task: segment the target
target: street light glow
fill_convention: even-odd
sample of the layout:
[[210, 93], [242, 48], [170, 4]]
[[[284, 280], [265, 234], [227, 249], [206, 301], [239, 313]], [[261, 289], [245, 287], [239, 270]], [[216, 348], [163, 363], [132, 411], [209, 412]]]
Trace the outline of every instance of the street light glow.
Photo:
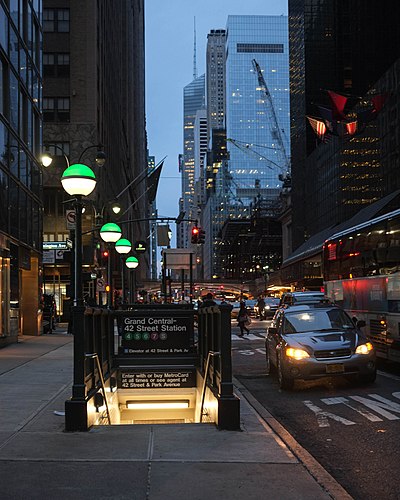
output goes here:
[[122, 231], [120, 227], [116, 224], [114, 223], [106, 223], [101, 227], [100, 232], [100, 236], [103, 241], [113, 243], [117, 242], [121, 237], [122, 235]]
[[133, 256], [131, 256], [127, 258], [125, 263], [128, 268], [130, 269], [134, 269], [138, 267], [139, 266], [139, 262], [137, 258]]
[[116, 251], [120, 254], [126, 254], [130, 252], [132, 247], [132, 245], [130, 241], [126, 239], [122, 238], [115, 243], [115, 247]]
[[88, 166], [81, 164], [73, 164], [66, 169], [62, 175], [61, 182], [64, 189], [68, 194], [72, 196], [76, 195], [87, 196], [93, 191], [96, 185], [96, 178], [94, 173]]
[[49, 152], [46, 152], [42, 154], [41, 158], [41, 162], [43, 166], [47, 168], [48, 167], [51, 165], [53, 159]]

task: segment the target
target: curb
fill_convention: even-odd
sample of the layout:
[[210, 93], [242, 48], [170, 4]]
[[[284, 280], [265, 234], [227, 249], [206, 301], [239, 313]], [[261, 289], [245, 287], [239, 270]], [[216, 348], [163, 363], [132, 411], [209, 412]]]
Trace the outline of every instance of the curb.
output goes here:
[[245, 386], [238, 381], [234, 376], [233, 383], [235, 387], [235, 392], [237, 392], [239, 397], [242, 396], [254, 409], [265, 423], [284, 443], [303, 465], [310, 474], [325, 491], [335, 500], [354, 500], [353, 498], [310, 453], [297, 442], [294, 438], [262, 405], [248, 390]]

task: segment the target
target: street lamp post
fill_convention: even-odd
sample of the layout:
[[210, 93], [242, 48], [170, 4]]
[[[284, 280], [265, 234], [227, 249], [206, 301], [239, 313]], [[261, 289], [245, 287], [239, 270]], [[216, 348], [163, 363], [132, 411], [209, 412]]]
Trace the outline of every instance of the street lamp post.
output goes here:
[[[139, 265], [138, 259], [134, 256], [130, 256], [125, 260], [126, 267], [132, 271], [132, 270], [136, 269]], [[136, 294], [136, 277], [131, 271], [130, 279], [130, 290], [132, 301], [132, 303], [134, 303]]]
[[[100, 232], [100, 236], [103, 241], [107, 243], [115, 243], [121, 238], [122, 234], [121, 228], [117, 224], [113, 223], [106, 223], [101, 227]], [[110, 287], [110, 291], [108, 292], [107, 303], [108, 308], [112, 308], [112, 296], [113, 292], [112, 281], [112, 276], [111, 255], [111, 251], [108, 259], [107, 280]]]
[[[115, 248], [118, 253], [122, 256], [129, 253], [131, 251], [132, 245], [130, 241], [126, 239], [122, 238], [115, 243]], [[125, 284], [124, 267], [125, 267], [122, 262], [121, 269], [122, 293], [121, 299], [123, 305], [125, 298]]]
[[86, 412], [85, 358], [84, 315], [85, 308], [83, 302], [82, 271], [82, 197], [87, 196], [93, 191], [96, 185], [96, 178], [94, 173], [88, 166], [81, 164], [73, 164], [66, 169], [62, 176], [61, 182], [64, 189], [68, 194], [74, 197], [74, 205], [76, 221], [75, 247], [74, 286], [73, 326], [74, 342], [74, 357], [72, 399], [66, 402], [66, 430], [86, 430], [86, 419], [82, 418], [83, 412]]

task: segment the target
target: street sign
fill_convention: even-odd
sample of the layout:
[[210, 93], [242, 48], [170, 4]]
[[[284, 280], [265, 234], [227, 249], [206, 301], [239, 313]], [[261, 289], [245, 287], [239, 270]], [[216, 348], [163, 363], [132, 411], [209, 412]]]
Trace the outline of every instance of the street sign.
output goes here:
[[75, 229], [76, 225], [76, 217], [75, 210], [66, 210], [66, 223], [67, 229]]
[[119, 332], [122, 338], [121, 341], [120, 354], [124, 355], [145, 356], [150, 356], [155, 355], [163, 357], [174, 356], [172, 357], [186, 356], [194, 352], [194, 340], [193, 311], [158, 310], [142, 310], [138, 311], [134, 311], [128, 315], [119, 318]]
[[146, 242], [144, 241], [137, 241], [135, 244], [134, 249], [135, 251], [140, 253], [141, 252], [145, 252], [147, 248]]
[[43, 250], [66, 250], [67, 248], [67, 246], [65, 242], [61, 241], [47, 241], [43, 242]]
[[102, 278], [98, 278], [96, 284], [96, 288], [97, 292], [105, 292], [105, 280]]
[[53, 250], [44, 250], [43, 253], [43, 264], [54, 264], [55, 262], [55, 251]]
[[64, 251], [66, 250], [56, 250], [55, 253], [56, 259], [59, 260], [63, 260], [64, 256]]

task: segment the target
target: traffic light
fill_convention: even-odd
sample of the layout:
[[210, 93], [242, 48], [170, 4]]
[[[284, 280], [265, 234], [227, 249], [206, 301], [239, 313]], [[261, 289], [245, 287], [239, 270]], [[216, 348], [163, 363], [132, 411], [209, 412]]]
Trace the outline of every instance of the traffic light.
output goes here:
[[196, 244], [198, 243], [199, 233], [199, 228], [196, 226], [194, 226], [191, 231], [191, 242], [192, 244]]
[[103, 267], [107, 267], [108, 264], [109, 252], [108, 250], [103, 250], [101, 253], [101, 266]]
[[197, 243], [200, 244], [204, 244], [205, 242], [205, 231], [201, 229], [199, 229], [198, 238]]

